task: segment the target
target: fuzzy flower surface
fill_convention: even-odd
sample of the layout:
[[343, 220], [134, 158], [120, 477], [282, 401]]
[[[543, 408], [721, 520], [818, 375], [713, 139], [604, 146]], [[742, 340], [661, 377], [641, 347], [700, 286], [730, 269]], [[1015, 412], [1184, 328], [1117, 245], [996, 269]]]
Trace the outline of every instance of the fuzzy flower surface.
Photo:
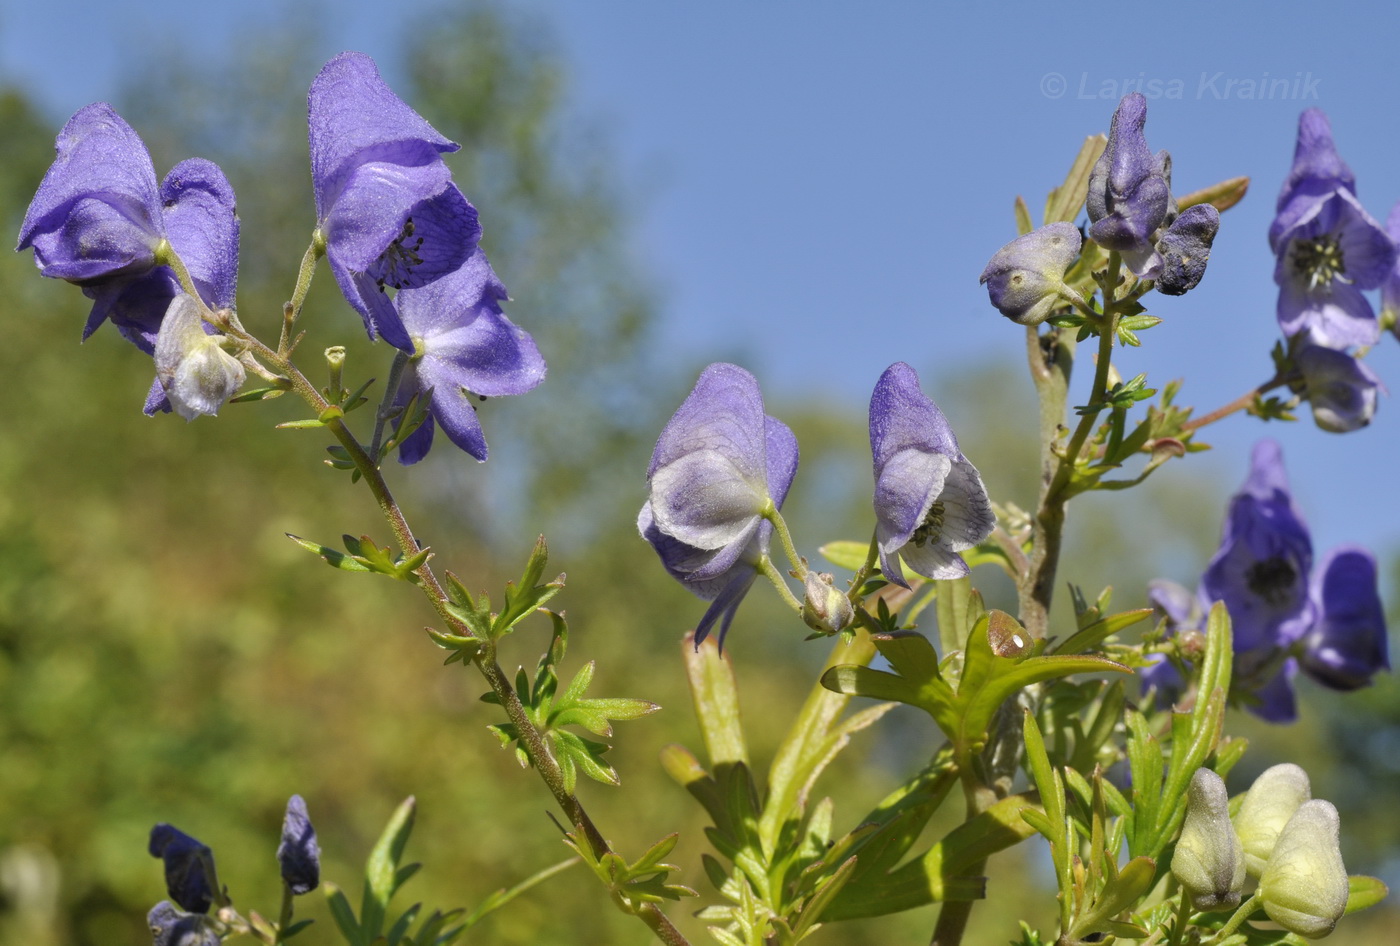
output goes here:
[[1269, 919], [1293, 933], [1312, 939], [1327, 936], [1344, 913], [1349, 893], [1349, 884], [1339, 845], [1340, 820], [1336, 808], [1328, 801], [1313, 799], [1302, 803], [1284, 826], [1259, 880], [1258, 893]]
[[299, 795], [293, 795], [287, 803], [281, 837], [277, 852], [281, 875], [293, 895], [300, 896], [309, 893], [319, 885], [320, 873], [320, 852], [316, 832], [311, 823], [304, 799]]
[[1194, 908], [1201, 911], [1232, 909], [1239, 905], [1246, 872], [1244, 850], [1232, 827], [1228, 810], [1228, 794], [1223, 780], [1216, 772], [1200, 767], [1194, 774], [1188, 788], [1186, 815], [1170, 867], [1171, 871], [1188, 895]]
[[1329, 688], [1346, 691], [1368, 686], [1377, 672], [1390, 669], [1385, 611], [1378, 592], [1378, 571], [1374, 555], [1360, 546], [1347, 545], [1330, 550], [1314, 575], [1311, 596], [1319, 618], [1303, 639], [1304, 648], [1299, 660], [1306, 674]]
[[1370, 424], [1377, 408], [1380, 392], [1385, 389], [1378, 376], [1363, 361], [1343, 351], [1305, 342], [1293, 357], [1301, 374], [1315, 422], [1320, 429], [1336, 433], [1345, 433], [1360, 429]]
[[414, 394], [426, 394], [427, 418], [400, 446], [399, 457], [403, 464], [416, 463], [428, 454], [438, 426], [452, 443], [481, 462], [489, 456], [484, 434], [469, 395], [493, 397], [526, 393], [543, 381], [547, 367], [531, 335], [508, 320], [501, 307], [508, 294], [479, 247], [459, 269], [423, 287], [402, 289], [396, 297], [403, 324], [413, 344], [413, 354], [400, 381], [396, 402], [403, 407]]
[[1282, 656], [1312, 623], [1314, 612], [1307, 592], [1313, 557], [1311, 537], [1289, 490], [1280, 448], [1275, 441], [1261, 440], [1254, 448], [1250, 476], [1230, 503], [1220, 545], [1202, 577], [1202, 593], [1211, 601], [1223, 601], [1230, 615], [1234, 630], [1237, 676], [1259, 701], [1250, 709], [1272, 721], [1292, 720], [1296, 713], [1291, 680], [1297, 669], [1295, 660]]
[[152, 935], [153, 946], [219, 946], [221, 938], [209, 924], [203, 914], [183, 912], [168, 901], [161, 901], [147, 914], [147, 923]]
[[900, 559], [918, 574], [934, 579], [955, 579], [968, 573], [967, 565], [958, 553], [976, 546], [992, 532], [996, 521], [978, 470], [961, 454], [955, 437], [942, 411], [922, 391], [915, 370], [900, 361], [884, 371], [873, 392], [869, 412], [869, 429], [875, 476], [874, 505], [877, 520], [876, 537], [884, 576], [899, 585], [908, 587]]
[[1091, 226], [1087, 235], [1102, 247], [1120, 252], [1131, 270], [1140, 277], [1156, 278], [1163, 261], [1154, 246], [1155, 234], [1164, 223], [1171, 208], [1170, 179], [1170, 160], [1165, 151], [1155, 156], [1148, 147], [1144, 133], [1147, 105], [1145, 96], [1134, 91], [1121, 100], [1112, 119], [1107, 145], [1091, 173], [1086, 201]]
[[173, 299], [182, 291], [171, 269], [157, 259], [166, 241], [184, 262], [205, 304], [213, 308], [232, 307], [236, 285], [239, 230], [233, 191], [222, 171], [210, 161], [196, 158], [180, 162], [158, 186], [151, 158], [139, 136], [108, 104], [98, 103], [79, 110], [56, 138], [56, 157], [31, 202], [21, 228], [18, 250], [31, 248], [42, 275], [75, 282], [94, 303], [82, 335], [86, 338], [108, 319], [144, 353], [153, 354], [160, 325]]
[[153, 827], [150, 835], [148, 851], [152, 856], [162, 859], [169, 896], [179, 907], [191, 913], [206, 914], [213, 903], [216, 882], [212, 876], [214, 865], [212, 852], [209, 847], [171, 825], [162, 823]]
[[1064, 275], [1080, 253], [1082, 241], [1079, 231], [1073, 224], [1061, 222], [1047, 225], [1017, 238], [1004, 246], [991, 258], [978, 280], [987, 286], [991, 303], [1006, 317], [1020, 324], [1033, 325], [1044, 321], [1064, 299]]
[[660, 434], [648, 469], [649, 497], [638, 515], [638, 531], [653, 546], [667, 571], [710, 605], [694, 632], [697, 646], [718, 623], [721, 645], [740, 603], [757, 576], [756, 566], [767, 554], [773, 526], [761, 515], [769, 502], [780, 509], [798, 466], [798, 445], [789, 427], [764, 413], [761, 391], [753, 375], [733, 364], [717, 363], [705, 368], [692, 391]]
[[330, 268], [348, 303], [360, 313], [370, 338], [380, 336], [403, 351], [413, 352], [412, 342], [386, 290], [422, 287], [462, 266], [476, 247], [481, 233], [476, 211], [455, 185], [441, 155], [459, 149], [388, 89], [370, 56], [348, 51], [328, 61], [312, 83], [308, 97], [309, 142], [318, 231], [324, 239]]
[[1329, 122], [1320, 109], [1308, 109], [1301, 115], [1293, 165], [1278, 199], [1276, 216], [1269, 230], [1269, 241], [1277, 259], [1274, 278], [1279, 287], [1277, 317], [1283, 332], [1290, 337], [1306, 330], [1316, 344], [1338, 349], [1377, 342], [1380, 329], [1372, 305], [1362, 292], [1380, 287], [1397, 266], [1396, 246], [1384, 227], [1368, 214], [1356, 197], [1354, 175], [1336, 151]]
[[1218, 232], [1220, 223], [1219, 211], [1211, 204], [1198, 204], [1188, 208], [1172, 221], [1157, 243], [1157, 249], [1162, 258], [1161, 269], [1156, 281], [1157, 290], [1168, 295], [1182, 295], [1199, 284], [1205, 273], [1214, 239]]

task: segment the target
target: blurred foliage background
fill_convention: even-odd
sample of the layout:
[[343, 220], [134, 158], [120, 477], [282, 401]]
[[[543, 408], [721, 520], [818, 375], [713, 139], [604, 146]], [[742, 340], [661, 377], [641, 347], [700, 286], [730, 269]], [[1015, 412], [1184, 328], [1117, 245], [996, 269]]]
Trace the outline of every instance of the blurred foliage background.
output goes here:
[[[159, 864], [144, 853], [150, 826], [166, 820], [209, 843], [238, 906], [275, 913], [280, 886], [273, 856], [286, 797], [303, 793], [321, 836], [325, 876], [351, 888], [382, 822], [405, 795], [419, 798], [419, 828], [408, 853], [426, 866], [406, 894], [431, 906], [468, 906], [566, 855], [544, 790], [484, 728], [496, 718], [476, 674], [446, 667], [420, 628], [434, 616], [408, 587], [330, 570], [283, 538], [287, 531], [331, 543], [343, 532], [390, 538], [365, 490], [321, 464], [323, 437], [271, 427], [299, 414], [290, 399], [229, 407], [216, 421], [140, 415], [152, 365], [108, 327], [78, 348], [87, 302], [72, 286], [37, 278], [28, 254], [0, 255], [1, 374], [10, 384], [0, 452], [0, 943], [149, 944], [144, 912], [164, 894]], [[624, 786], [581, 788], [604, 833], [634, 856], [661, 835], [680, 829], [682, 880], [713, 896], [698, 863], [705, 846], [699, 808], [661, 773], [656, 755], [670, 741], [699, 746], [682, 675], [679, 639], [704, 606], [665, 576], [633, 526], [653, 438], [703, 365], [726, 352], [661, 352], [648, 339], [665, 306], [629, 253], [628, 219], [637, 198], [612, 170], [606, 132], [570, 109], [567, 68], [544, 25], [476, 2], [454, 20], [414, 32], [411, 82], [395, 90], [464, 149], [447, 159], [486, 223], [485, 247], [514, 297], [507, 312], [535, 335], [550, 364], [547, 383], [531, 395], [482, 405], [493, 459], [481, 467], [443, 442], [420, 468], [390, 471], [400, 499], [439, 563], [493, 591], [517, 573], [536, 534], [547, 533], [573, 631], [566, 673], [596, 659], [595, 694], [650, 698], [665, 711], [619, 728], [612, 757]], [[306, 159], [304, 90], [320, 65], [300, 53], [312, 23], [295, 23], [247, 44], [236, 69], [194, 69], [177, 49], [112, 100], [150, 146], [159, 174], [189, 154], [216, 159], [237, 189], [244, 234], [239, 304], [244, 323], [271, 336], [314, 222]], [[1274, 730], [1236, 713], [1229, 725], [1254, 743], [1230, 785], [1237, 792], [1263, 767], [1288, 758], [1310, 770], [1317, 793], [1341, 807], [1348, 868], [1400, 879], [1398, 687], [1387, 679], [1350, 698], [1308, 688], [1300, 725]], [[1146, 580], [1161, 574], [1190, 584], [1212, 551], [1230, 485], [1204, 481], [1185, 463], [1160, 473], [1131, 499], [1088, 497], [1075, 505], [1065, 576], [1093, 591], [1112, 583], [1120, 606], [1142, 606]], [[806, 392], [769, 391], [769, 409], [797, 431], [804, 461], [787, 511], [803, 549], [868, 534], [869, 467], [863, 405], [826, 403], [816, 384]], [[1029, 506], [1035, 496], [1034, 421], [1015, 336], [1007, 362], [953, 368], [890, 345], [890, 359], [912, 360], [950, 417], [994, 497]], [[750, 721], [784, 720], [798, 707], [827, 649], [759, 588], [746, 604], [729, 640]], [[613, 909], [580, 870], [538, 888], [472, 930], [466, 943], [648, 942], [646, 930]], [[936, 748], [925, 720], [896, 712], [855, 744], [825, 778], [846, 827]], [[61, 116], [39, 115], [19, 92], [0, 90], [0, 220], [12, 235], [49, 161]], [[973, 942], [1006, 942], [1020, 916], [1050, 930], [1055, 909], [1039, 840], [993, 864], [997, 909], [975, 910]], [[315, 379], [325, 345], [349, 345], [348, 378], [362, 380], [388, 368], [322, 271], [306, 311], [302, 366]], [[934, 918], [929, 908], [900, 918], [830, 927], [826, 943], [925, 942]], [[1343, 922], [1334, 942], [1363, 942], [1396, 925], [1394, 909]], [[533, 664], [549, 633], [538, 619], [508, 643], [504, 661]], [[299, 942], [336, 942], [319, 893], [301, 905], [321, 923]], [[750, 725], [754, 758], [763, 760], [782, 733]], [[1008, 583], [977, 574], [991, 600], [1011, 605]], [[696, 943], [707, 939], [684, 905], [670, 911]]]

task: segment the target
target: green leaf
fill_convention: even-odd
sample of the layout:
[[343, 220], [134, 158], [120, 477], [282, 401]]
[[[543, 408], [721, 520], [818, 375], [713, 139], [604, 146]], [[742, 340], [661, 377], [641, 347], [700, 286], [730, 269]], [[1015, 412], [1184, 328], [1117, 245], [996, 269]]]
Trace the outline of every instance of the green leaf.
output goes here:
[[1344, 913], [1349, 914], [1363, 910], [1380, 903], [1388, 894], [1388, 887], [1384, 882], [1377, 878], [1364, 875], [1351, 875], [1349, 879], [1349, 894]]
[[319, 429], [325, 426], [321, 420], [316, 418], [309, 418], [285, 422], [275, 425], [275, 429]]
[[357, 921], [350, 903], [340, 888], [331, 882], [326, 882], [324, 886], [329, 908], [335, 921], [343, 936], [351, 946], [364, 946], [366, 939]]
[[1122, 612], [1096, 621], [1072, 635], [1059, 645], [1052, 649], [1053, 654], [1075, 654], [1094, 649], [1108, 637], [1149, 617], [1154, 613], [1153, 609], [1147, 608]]
[[602, 756], [610, 747], [605, 744], [586, 739], [564, 730], [553, 730], [548, 735], [554, 742], [561, 756], [568, 756], [574, 765], [585, 774], [596, 781], [615, 786], [621, 783], [615, 769], [602, 761]]
[[354, 558], [338, 551], [286, 532], [286, 536], [297, 544], [320, 557], [333, 567], [343, 570], [355, 572], [371, 572], [371, 568]]
[[[501, 888], [490, 895], [464, 918], [463, 927], [469, 927], [474, 925], [487, 915], [514, 899], [521, 894], [546, 880], [579, 863], [579, 857], [572, 857], [541, 870], [510, 888]], [[436, 913], [435, 916], [425, 923], [425, 932], [429, 924], [441, 918], [442, 923], [448, 922], [449, 918]]]
[[1047, 198], [1044, 220], [1046, 224], [1058, 222], [1071, 222], [1076, 218], [1086, 199], [1090, 175], [1096, 162], [1106, 147], [1107, 139], [1100, 133], [1086, 138], [1062, 184], [1051, 191]]
[[498, 638], [511, 630], [514, 626], [549, 600], [563, 588], [565, 575], [561, 574], [553, 580], [543, 585], [539, 583], [547, 562], [547, 547], [545, 539], [541, 534], [537, 540], [522, 576], [518, 584], [508, 583], [505, 592], [505, 605], [492, 624], [491, 635]]
[[263, 400], [278, 397], [285, 393], [288, 388], [271, 386], [245, 390], [231, 398], [229, 403], [239, 403]]
[[681, 644], [695, 711], [711, 768], [717, 770], [731, 764], [747, 764], [747, 752], [741, 723], [738, 697], [729, 656], [721, 653], [713, 635], [698, 645], [694, 644], [692, 634], [688, 633]]
[[412, 830], [416, 811], [416, 801], [411, 795], [395, 810], [370, 855], [365, 868], [366, 887], [361, 909], [361, 920], [370, 940], [379, 935], [388, 904], [399, 884], [399, 863]]
[[838, 540], [823, 545], [818, 550], [821, 555], [835, 566], [854, 572], [859, 571], [867, 559], [870, 543], [865, 543], [847, 540]]
[[798, 942], [815, 929], [822, 917], [822, 913], [839, 894], [851, 877], [857, 862], [856, 857], [852, 856], [844, 861], [831, 876], [822, 883], [803, 907], [792, 927], [793, 942]]
[[1246, 195], [1251, 179], [1245, 175], [1224, 180], [1200, 190], [1176, 198], [1179, 209], [1183, 210], [1198, 204], [1209, 203], [1222, 212], [1234, 206]]
[[1146, 857], [1135, 857], [1109, 880], [1095, 898], [1092, 907], [1080, 915], [1069, 933], [1072, 939], [1079, 940], [1093, 933], [1108, 930], [1112, 921], [1120, 914], [1133, 908], [1149, 891], [1155, 882], [1156, 864], [1153, 859]]

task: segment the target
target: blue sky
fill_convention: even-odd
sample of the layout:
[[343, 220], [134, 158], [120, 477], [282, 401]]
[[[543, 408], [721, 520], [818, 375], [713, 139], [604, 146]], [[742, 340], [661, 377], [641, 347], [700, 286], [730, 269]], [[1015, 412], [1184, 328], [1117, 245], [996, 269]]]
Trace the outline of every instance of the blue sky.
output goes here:
[[[1394, 151], [1400, 119], [1376, 104], [1394, 101], [1400, 78], [1384, 48], [1360, 43], [1393, 32], [1397, 15], [1354, 4], [1174, 3], [1080, 7], [1062, 3], [642, 2], [638, 0], [518, 0], [509, 4], [550, 25], [572, 68], [572, 108], [607, 129], [637, 203], [635, 252], [663, 292], [662, 358], [702, 350], [753, 368], [774, 400], [807, 396], [862, 405], [882, 368], [898, 358], [912, 362], [936, 391], [939, 373], [1006, 356], [1018, 367], [1023, 334], [989, 307], [976, 278], [989, 256], [1012, 236], [1012, 198], [1024, 193], [1034, 210], [1062, 176], [1084, 135], [1105, 130], [1119, 95], [1137, 89], [1149, 95], [1148, 143], [1172, 151], [1179, 193], [1242, 173], [1255, 178], [1250, 197], [1226, 215], [1210, 269], [1199, 290], [1151, 308], [1166, 321], [1123, 358], [1124, 374], [1145, 370], [1153, 383], [1187, 377], [1182, 401], [1208, 411], [1268, 376], [1275, 337], [1273, 264], [1264, 238], [1278, 188], [1289, 167], [1298, 112], [1309, 105], [1326, 109], [1365, 206], [1382, 220], [1400, 195], [1400, 165]], [[230, 40], [300, 4], [259, 0], [214, 4], [78, 0], [40, 5], [4, 0], [0, 4], [0, 78], [31, 90], [58, 124], [79, 106], [116, 95], [126, 68], [162, 47], [172, 31], [215, 58], [237, 56]], [[1384, 554], [1400, 552], [1400, 517], [1393, 499], [1400, 407], [1389, 397], [1371, 428], [1346, 436], [1323, 434], [1307, 422], [1281, 427], [1239, 417], [1211, 430], [1215, 453], [1194, 459], [1232, 484], [1242, 481], [1255, 437], [1278, 436], [1319, 550], [1357, 540]], [[328, 23], [321, 58], [352, 47], [375, 55], [393, 85], [403, 33], [431, 3], [419, 3], [410, 19], [395, 19], [385, 4], [345, 0]], [[1400, 392], [1400, 346], [1386, 338], [1370, 364]], [[488, 217], [490, 195], [472, 195]]]

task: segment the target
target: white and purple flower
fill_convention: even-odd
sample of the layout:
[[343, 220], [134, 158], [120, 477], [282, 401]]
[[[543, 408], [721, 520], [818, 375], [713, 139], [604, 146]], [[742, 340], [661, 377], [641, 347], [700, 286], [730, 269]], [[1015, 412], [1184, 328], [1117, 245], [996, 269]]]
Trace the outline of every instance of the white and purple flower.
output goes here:
[[921, 391], [916, 371], [902, 361], [887, 369], [876, 384], [870, 404], [869, 429], [875, 476], [874, 505], [877, 520], [876, 537], [883, 573], [887, 579], [908, 588], [900, 559], [917, 573], [932, 579], [953, 579], [968, 574], [968, 566], [958, 553], [973, 548], [992, 532], [996, 520], [978, 471], [960, 452], [955, 436], [939, 407]]
[[697, 647], [719, 623], [719, 643], [723, 643], [740, 602], [756, 578], [758, 564], [767, 556], [773, 527], [763, 516], [770, 503], [780, 509], [797, 468], [799, 455], [796, 440], [788, 426], [765, 414], [759, 385], [750, 373], [732, 364], [718, 363], [707, 366], [689, 395], [660, 434], [648, 469], [649, 497], [638, 515], [638, 531], [653, 546], [667, 571], [698, 596], [712, 602], [696, 628], [694, 637]]

